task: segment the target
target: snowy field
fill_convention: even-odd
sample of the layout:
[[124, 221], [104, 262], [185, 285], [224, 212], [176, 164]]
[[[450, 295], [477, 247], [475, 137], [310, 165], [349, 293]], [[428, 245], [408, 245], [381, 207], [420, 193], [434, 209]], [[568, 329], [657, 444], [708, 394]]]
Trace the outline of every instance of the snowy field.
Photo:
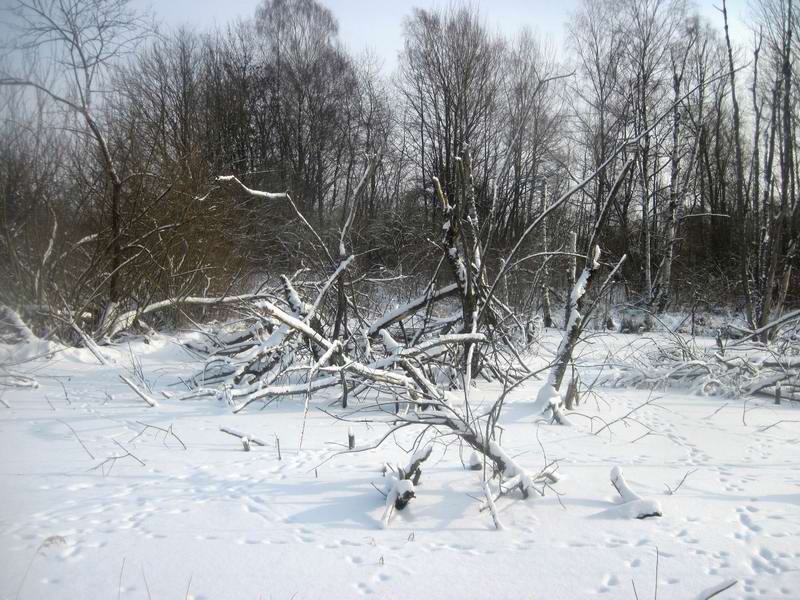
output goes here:
[[[736, 585], [716, 598], [800, 599], [800, 413], [794, 405], [774, 406], [768, 398], [735, 399], [606, 387], [580, 405], [572, 427], [537, 424], [531, 409], [540, 381], [513, 393], [502, 415], [503, 446], [532, 471], [557, 458], [562, 478], [545, 498], [503, 497], [496, 503], [506, 530], [495, 531], [489, 511], [482, 511], [479, 475], [462, 467], [468, 455], [452, 437], [440, 440], [424, 467], [416, 498], [383, 529], [382, 464], [387, 461], [405, 462], [418, 432], [408, 428], [376, 450], [333, 456], [347, 444], [348, 425], [321, 413], [334, 396], [313, 397], [302, 448], [298, 451], [303, 415], [303, 399], [288, 399], [235, 415], [223, 401], [210, 400], [181, 401], [164, 397], [161, 390], [181, 392], [182, 382], [203, 365], [169, 336], [102, 349], [114, 364], [102, 367], [87, 350], [67, 350], [14, 367], [40, 381], [37, 389], [5, 390], [0, 408], [0, 490], [0, 598], [205, 598], [302, 599], [327, 598], [484, 598], [503, 599], [638, 598], [695, 599], [736, 579]], [[608, 476], [615, 465], [622, 468], [631, 489], [661, 505], [662, 518], [625, 519]], [[131, 350], [160, 404], [152, 409], [117, 377], [131, 374]], [[386, 425], [351, 424], [358, 448], [368, 446], [385, 433]], [[234, 428], [266, 443], [245, 453], [239, 439], [220, 432], [220, 427]], [[472, 401], [496, 398], [499, 388], [480, 380]], [[623, 349], [634, 338], [609, 334], [604, 342]]]

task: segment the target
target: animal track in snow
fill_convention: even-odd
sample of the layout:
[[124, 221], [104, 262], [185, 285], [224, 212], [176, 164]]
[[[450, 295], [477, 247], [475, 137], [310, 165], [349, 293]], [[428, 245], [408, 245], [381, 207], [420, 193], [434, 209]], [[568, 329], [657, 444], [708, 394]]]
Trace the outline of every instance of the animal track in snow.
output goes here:
[[355, 586], [358, 592], [363, 595], [369, 595], [375, 592], [368, 584], [363, 582], [359, 582], [355, 584]]
[[597, 590], [597, 593], [607, 593], [613, 591], [620, 583], [620, 579], [615, 575], [611, 574], [607, 574], [603, 576], [601, 584]]

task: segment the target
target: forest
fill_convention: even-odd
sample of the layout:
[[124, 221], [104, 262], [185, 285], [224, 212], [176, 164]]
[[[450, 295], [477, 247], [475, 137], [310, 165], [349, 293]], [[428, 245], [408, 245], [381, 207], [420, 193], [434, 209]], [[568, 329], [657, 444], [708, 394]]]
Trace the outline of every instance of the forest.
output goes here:
[[[305, 268], [321, 278], [328, 264], [320, 245], [337, 237], [352, 205], [358, 206], [347, 235], [355, 258], [350, 277], [404, 280], [404, 289], [424, 287], [437, 260], [443, 213], [432, 178], [438, 179], [447, 198], [458, 188], [459, 159], [470, 152], [476, 215], [491, 233], [484, 242], [487, 272], [504, 272], [510, 306], [559, 325], [568, 282], [570, 234], [583, 249], [617, 175], [632, 158], [603, 225], [603, 247], [611, 264], [626, 256], [611, 294], [614, 302], [654, 311], [730, 308], [752, 329], [766, 325], [786, 306], [798, 306], [797, 240], [800, 223], [796, 194], [793, 17], [786, 2], [765, 2], [756, 10], [752, 40], [729, 41], [724, 28], [697, 15], [684, 1], [584, 2], [568, 23], [567, 48], [554, 48], [526, 30], [513, 39], [489, 32], [477, 9], [409, 10], [397, 73], [385, 76], [373, 55], [348, 53], [338, 38], [336, 17], [318, 2], [262, 2], [253, 18], [210, 33], [183, 29], [160, 31], [124, 2], [35, 2], [19, 4], [18, 45], [24, 57], [3, 69], [2, 237], [3, 304], [20, 309], [31, 325], [67, 341], [77, 341], [67, 322], [75, 318], [92, 337], [108, 336], [120, 311], [141, 310], [154, 302], [252, 291], [271, 277]], [[253, 201], [239, 186], [218, 178], [231, 175], [251, 189], [290, 194], [291, 201]], [[185, 324], [175, 306], [150, 317], [152, 327]], [[531, 236], [522, 234], [546, 208], [571, 191]], [[353, 197], [370, 156], [380, 157], [367, 186]], [[515, 265], [500, 264], [520, 239]]]
[[[691, 597], [790, 598], [799, 587], [796, 458], [800, 382], [800, 159], [797, 155], [800, 21], [792, 0], [756, 0], [747, 9], [746, 35], [734, 37], [729, 5], [722, 0], [712, 17], [687, 0], [577, 0], [560, 36], [541, 34], [532, 22], [513, 35], [488, 25], [492, 4], [408, 5], [395, 67], [341, 36], [336, 14], [324, 0], [259, 0], [250, 16], [207, 29], [168, 26], [130, 0], [16, 0], [2, 13], [9, 33], [0, 62], [0, 446], [14, 463], [0, 473], [15, 507], [0, 522], [3, 597], [152, 597], [147, 571], [167, 597], [348, 597], [376, 592], [382, 597], [412, 597], [415, 577], [430, 577], [436, 597], [472, 597], [480, 569], [508, 569], [492, 596], [515, 598], [515, 577], [557, 599], [614, 591], [613, 597]], [[311, 551], [322, 573], [309, 581], [291, 570], [268, 581], [252, 570]], [[564, 583], [559, 566], [574, 551], [593, 563], [573, 587]], [[212, 578], [215, 553], [231, 554], [236, 542], [244, 554], [224, 577]], [[186, 548], [188, 530], [199, 540], [177, 570], [155, 560]], [[108, 542], [112, 550], [96, 571], [83, 561]], [[478, 522], [507, 536], [469, 541]], [[357, 551], [347, 545], [375, 528], [388, 530]], [[534, 577], [510, 558], [518, 551], [540, 565]], [[423, 551], [445, 562], [403, 570]], [[655, 545], [655, 571], [635, 568]], [[460, 559], [469, 571], [450, 587]], [[52, 508], [57, 493], [71, 499], [65, 508]], [[348, 551], [346, 568], [330, 561]], [[39, 473], [48, 460], [58, 476]]]

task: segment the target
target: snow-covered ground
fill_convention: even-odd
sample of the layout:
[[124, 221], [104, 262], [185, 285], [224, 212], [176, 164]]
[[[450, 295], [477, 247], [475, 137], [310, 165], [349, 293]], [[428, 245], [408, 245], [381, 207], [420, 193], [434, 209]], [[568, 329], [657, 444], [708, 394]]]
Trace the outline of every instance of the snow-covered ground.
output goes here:
[[[734, 399], [637, 390], [603, 389], [579, 407], [571, 427], [536, 424], [531, 408], [541, 381], [513, 393], [502, 415], [503, 445], [518, 463], [535, 471], [550, 459], [560, 461], [559, 497], [501, 498], [497, 504], [505, 531], [495, 531], [489, 512], [480, 512], [481, 485], [477, 474], [463, 468], [458, 441], [445, 437], [424, 467], [416, 499], [394, 517], [388, 530], [379, 528], [383, 507], [381, 466], [386, 461], [406, 462], [417, 431], [406, 429], [377, 450], [330, 457], [347, 443], [348, 426], [314, 409], [328, 405], [332, 396], [314, 397], [301, 450], [297, 450], [303, 418], [303, 400], [285, 400], [233, 416], [225, 403], [214, 400], [181, 401], [162, 397], [161, 390], [181, 391], [181, 382], [202, 365], [168, 335], [102, 350], [114, 363], [104, 367], [86, 350], [68, 350], [14, 368], [38, 379], [39, 388], [3, 391], [0, 409], [0, 598], [251, 598], [256, 599], [413, 598], [654, 598], [685, 599], [735, 579], [738, 584], [717, 598], [800, 598], [800, 414], [796, 406], [774, 406], [768, 399]], [[661, 504], [662, 518], [626, 519], [617, 509], [618, 496], [608, 480], [613, 466], [620, 466], [632, 490]], [[130, 375], [132, 350], [160, 403], [149, 408], [117, 375]], [[367, 446], [384, 434], [386, 425], [351, 424], [358, 446]], [[267, 443], [246, 453], [238, 439], [220, 432], [220, 426], [238, 429]], [[490, 402], [501, 390], [481, 380], [471, 399]], [[602, 340], [622, 348], [634, 338], [606, 334]], [[614, 421], [640, 406], [627, 420]]]

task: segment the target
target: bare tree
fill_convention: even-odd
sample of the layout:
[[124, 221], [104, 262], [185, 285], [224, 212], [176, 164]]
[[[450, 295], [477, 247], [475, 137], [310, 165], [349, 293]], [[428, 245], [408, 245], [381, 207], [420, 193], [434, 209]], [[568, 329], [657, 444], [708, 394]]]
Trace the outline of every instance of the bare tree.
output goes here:
[[[422, 187], [429, 184], [430, 176], [436, 174], [446, 196], [451, 197], [456, 185], [458, 159], [468, 146], [472, 152], [474, 165], [487, 174], [493, 169], [482, 169], [492, 150], [493, 122], [500, 78], [499, 60], [502, 55], [502, 42], [488, 32], [475, 12], [465, 7], [441, 11], [415, 10], [405, 25], [406, 40], [402, 60], [402, 93], [414, 117], [409, 134], [413, 137], [418, 156], [424, 161], [420, 166]], [[487, 189], [484, 181], [479, 187]]]
[[18, 0], [14, 12], [20, 23], [20, 48], [43, 57], [49, 57], [58, 72], [50, 85], [39, 72], [24, 76], [0, 73], [0, 85], [22, 86], [41, 91], [59, 104], [74, 112], [84, 124], [86, 134], [94, 143], [105, 173], [109, 198], [108, 232], [106, 252], [110, 255], [107, 300], [99, 327], [100, 331], [114, 319], [123, 293], [120, 279], [123, 262], [121, 237], [122, 219], [120, 206], [123, 180], [119, 167], [110, 147], [101, 122], [96, 115], [98, 97], [107, 82], [111, 66], [136, 46], [146, 32], [144, 18], [128, 6], [127, 0]]

